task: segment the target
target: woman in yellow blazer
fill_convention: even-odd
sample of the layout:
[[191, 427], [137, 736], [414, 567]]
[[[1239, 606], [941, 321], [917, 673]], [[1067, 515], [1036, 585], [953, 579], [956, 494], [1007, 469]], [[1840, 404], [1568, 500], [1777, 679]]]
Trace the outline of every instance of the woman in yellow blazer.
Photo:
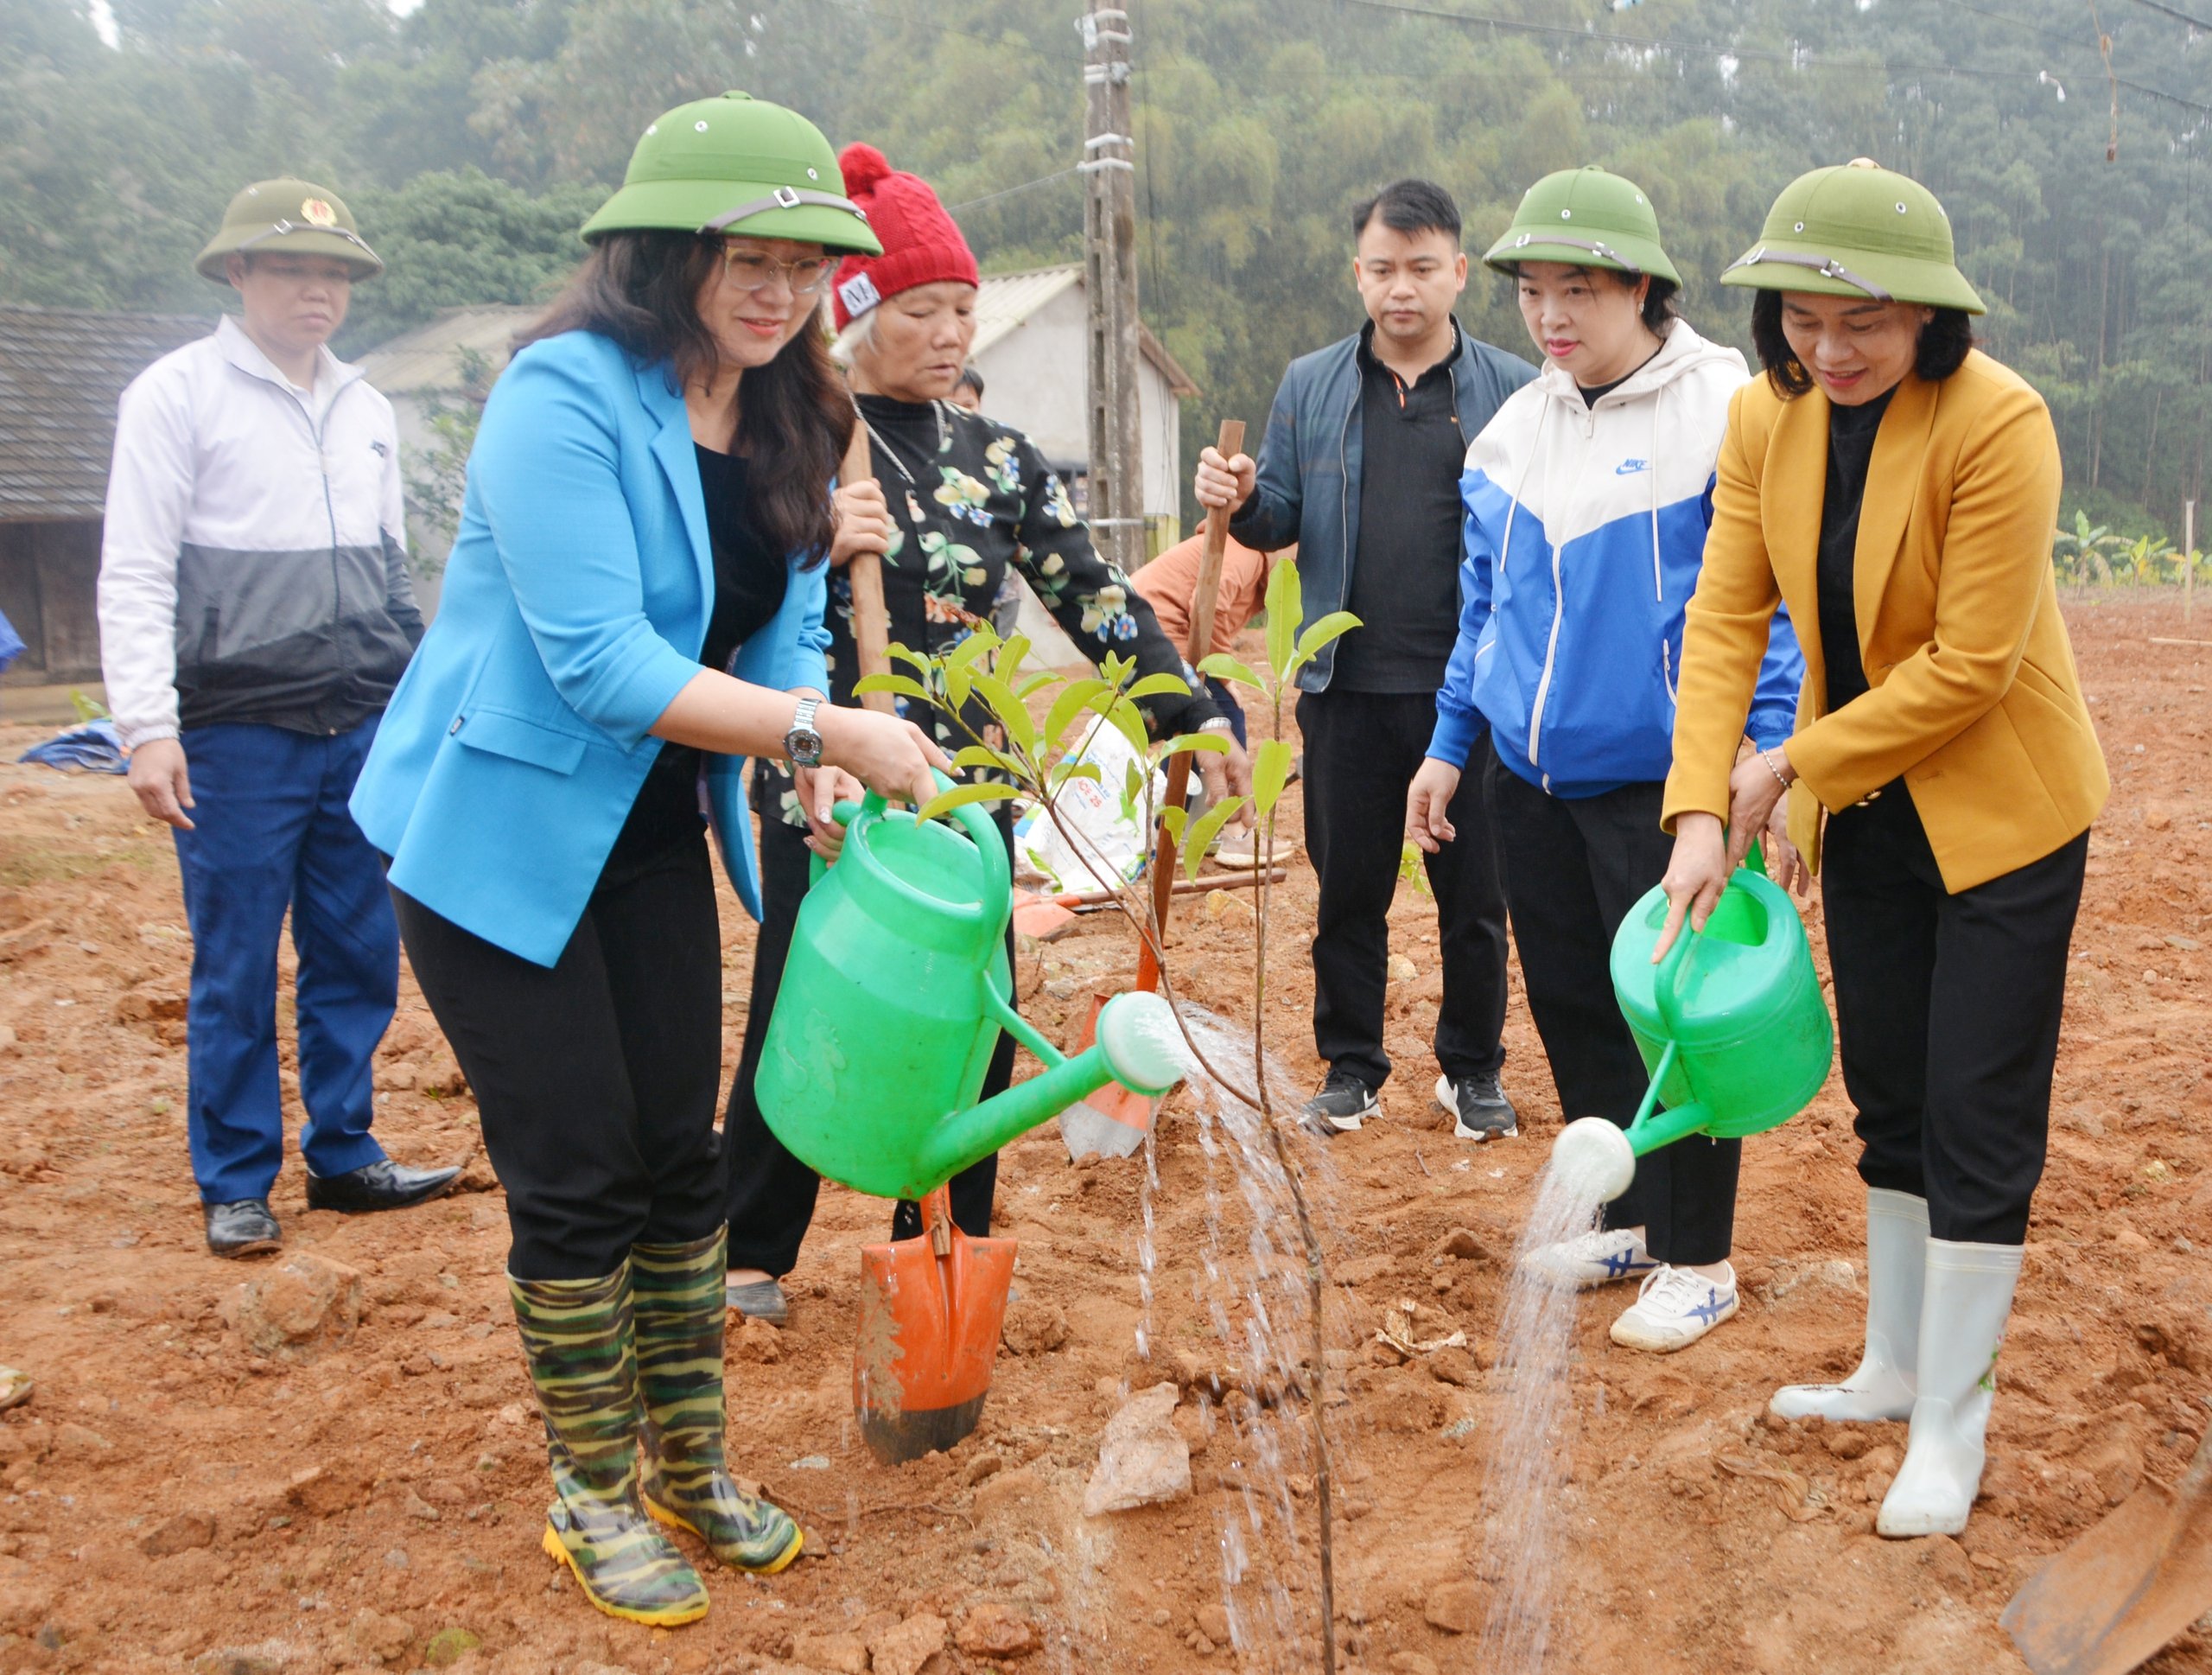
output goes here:
[[[1675, 834], [1667, 946], [1684, 917], [1700, 927], [1738, 859], [1770, 824], [1788, 833], [1821, 876], [1846, 1088], [1855, 1106], [1868, 1198], [1868, 1321], [1863, 1361], [1841, 1385], [1789, 1386], [1772, 1398], [1777, 1414], [1842, 1421], [1910, 1420], [1909, 1450], [1877, 1520], [1885, 1536], [1962, 1531], [1981, 1474], [1995, 1359], [2012, 1302], [2033, 1190], [2041, 1175], [2069, 940], [2083, 880], [2088, 828], [2109, 787], [2057, 605], [2050, 556], [2062, 474], [2046, 405], [2023, 379], [1973, 347], [1967, 317], [1983, 306], [1956, 266], [1942, 208], [1919, 184], [1865, 160], [1802, 175], [1776, 201], [1758, 245], [1722, 280], [1756, 290], [1752, 335], [1767, 375], [1738, 392], [1717, 469], [1715, 514], [1687, 621], [1665, 821]], [[1736, 758], [1777, 602], [1787, 602], [1807, 658], [1796, 731], [1783, 745]]]

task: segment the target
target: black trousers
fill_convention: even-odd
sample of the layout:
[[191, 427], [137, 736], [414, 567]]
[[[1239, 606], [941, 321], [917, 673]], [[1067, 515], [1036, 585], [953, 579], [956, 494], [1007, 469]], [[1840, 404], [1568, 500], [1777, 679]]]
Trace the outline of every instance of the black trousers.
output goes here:
[[[1589, 799], [1556, 799], [1505, 767], [1485, 740], [1483, 769], [1528, 1003], [1549, 1061], [1565, 1119], [1598, 1114], [1625, 1128], [1649, 1088], [1649, 1073], [1616, 1001], [1610, 972], [1610, 949], [1616, 930], [1637, 901], [1663, 877], [1673, 844], [1660, 825], [1663, 784], [1638, 782]], [[1658, 1261], [1688, 1266], [1720, 1262], [1730, 1255], [1742, 1142], [1693, 1136], [1640, 1159], [1629, 1192], [1604, 1207], [1605, 1226], [1645, 1228], [1647, 1248]]]
[[545, 969], [469, 933], [396, 888], [391, 891], [404, 945], [424, 997], [476, 1095], [486, 1152], [506, 1194], [512, 1239], [508, 1271], [524, 1280], [587, 1279], [612, 1274], [635, 1243], [680, 1243], [707, 1237], [721, 1223], [726, 1193], [721, 1144], [714, 1125], [721, 1071], [720, 935], [709, 853], [704, 838], [683, 844], [626, 876], [603, 877], [556, 965]]
[[[772, 812], [762, 820], [760, 850], [763, 917], [756, 946], [748, 1016], [740, 1063], [731, 1090], [722, 1135], [729, 1167], [726, 1213], [729, 1228], [727, 1264], [732, 1269], [759, 1269], [779, 1277], [793, 1268], [816, 1206], [820, 1178], [784, 1147], [766, 1125], [754, 1095], [754, 1081], [801, 901], [809, 888], [810, 856], [803, 830], [785, 824]], [[997, 1163], [995, 1153], [953, 1177], [950, 1184], [953, 1220], [971, 1238], [988, 1235]], [[1001, 1033], [981, 1090], [986, 1099], [1011, 1083], [1014, 1042]], [[892, 1238], [912, 1238], [922, 1232], [918, 1205], [902, 1201], [894, 1211]], [[1000, 821], [1011, 850], [1010, 825]]]
[[[1304, 742], [1306, 836], [1319, 886], [1316, 931], [1312, 947], [1315, 982], [1314, 1028], [1317, 1052], [1334, 1069], [1351, 1073], [1371, 1088], [1381, 1087], [1392, 1069], [1382, 1041], [1389, 953], [1387, 916], [1396, 888], [1408, 787], [1423, 760], [1435, 720], [1433, 696], [1332, 691], [1300, 694], [1295, 716]], [[1453, 1079], [1499, 1069], [1504, 1059], [1502, 1036], [1506, 1000], [1506, 918], [1480, 773], [1465, 775], [1447, 812], [1459, 836], [1425, 862], [1438, 911], [1444, 986], [1433, 1041], [1439, 1067]]]
[[1959, 893], [1948, 893], [1909, 791], [1898, 781], [1870, 802], [1833, 814], [1825, 829], [1821, 873], [1845, 1086], [1858, 1111], [1861, 1175], [1867, 1184], [1927, 1199], [1931, 1235], [1943, 1240], [2021, 1245], [2043, 1168], [2070, 939], [2083, 884], [2088, 839], [2086, 832], [2038, 861]]

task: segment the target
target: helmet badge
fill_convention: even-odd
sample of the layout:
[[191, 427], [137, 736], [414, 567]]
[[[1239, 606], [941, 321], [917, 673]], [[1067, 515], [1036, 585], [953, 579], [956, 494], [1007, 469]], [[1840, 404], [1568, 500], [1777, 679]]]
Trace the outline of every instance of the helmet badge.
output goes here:
[[337, 219], [335, 211], [326, 200], [312, 197], [304, 201], [300, 207], [302, 220], [315, 226], [327, 229], [335, 226]]

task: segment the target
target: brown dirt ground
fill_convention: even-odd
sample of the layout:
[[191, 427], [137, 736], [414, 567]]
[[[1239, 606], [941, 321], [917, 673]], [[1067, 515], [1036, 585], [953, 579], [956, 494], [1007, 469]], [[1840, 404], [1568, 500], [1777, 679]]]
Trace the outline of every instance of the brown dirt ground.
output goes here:
[[[1139, 1162], [1073, 1168], [1049, 1128], [1008, 1149], [1001, 1191], [1006, 1231], [1022, 1239], [1023, 1354], [1002, 1354], [983, 1428], [950, 1455], [884, 1469], [849, 1423], [849, 1368], [859, 1242], [880, 1235], [885, 1207], [831, 1188], [797, 1275], [792, 1325], [732, 1337], [733, 1455], [808, 1519], [821, 1554], [765, 1583], [709, 1570], [713, 1614], [677, 1634], [615, 1623], [591, 1611], [537, 1551], [546, 1476], [502, 1284], [504, 1213], [476, 1147], [473, 1105], [410, 982], [381, 1059], [378, 1135], [404, 1160], [475, 1160], [464, 1194], [410, 1213], [353, 1220], [305, 1212], [296, 1165], [276, 1189], [289, 1245], [359, 1269], [368, 1306], [353, 1337], [302, 1362], [255, 1356], [223, 1326], [222, 1306], [250, 1273], [206, 1256], [185, 1157], [181, 1004], [188, 957], [172, 850], [116, 780], [0, 767], [0, 1359], [36, 1373], [36, 1398], [0, 1421], [0, 1670], [314, 1672], [420, 1665], [442, 1629], [481, 1640], [448, 1667], [519, 1675], [752, 1670], [804, 1656], [855, 1670], [855, 1648], [900, 1619], [999, 1602], [1036, 1623], [1044, 1650], [1015, 1660], [948, 1648], [927, 1667], [1141, 1671], [1232, 1667], [1235, 1653], [1192, 1646], [1218, 1595], [1217, 1519], [1235, 1500], [1202, 1453], [1192, 1500], [1090, 1521], [1074, 1510], [1133, 1352]], [[2002, 1379], [1984, 1498], [1964, 1539], [1885, 1544], [1870, 1532], [1904, 1427], [1843, 1436], [1759, 1420], [1774, 1385], [1851, 1366], [1863, 1300], [1860, 1199], [1845, 1107], [1834, 1080], [1802, 1119], [1747, 1146], [1738, 1260], [1747, 1286], [1742, 1317], [1688, 1353], [1662, 1360], [1613, 1349], [1604, 1331], [1625, 1296], [1598, 1293], [1580, 1309], [1571, 1535], [1554, 1667], [1665, 1672], [2019, 1671], [1995, 1617], [2020, 1579], [2144, 1478], [2177, 1476], [2205, 1425], [2212, 1347], [2212, 1068], [2206, 1004], [2212, 816], [2208, 650], [2147, 642], [2183, 632], [2174, 602], [2075, 601], [2068, 612], [2116, 782], [2092, 849], [2044, 1186]], [[1429, 1102], [1427, 1038], [1439, 982], [1429, 904], [1403, 890], [1394, 919], [1415, 974], [1393, 991], [1386, 1118], [1332, 1145], [1338, 1341], [1353, 1346], [1397, 1297], [1419, 1298], [1423, 1334], [1461, 1326], [1487, 1360], [1514, 1232], [1559, 1117], [1532, 1028], [1516, 1000], [1508, 1027], [1521, 1141], [1471, 1153]], [[1471, 1577], [1491, 1399], [1463, 1364], [1456, 1383], [1367, 1350], [1345, 1355], [1338, 1629], [1353, 1668], [1411, 1674], [1473, 1667], [1440, 1587]], [[1179, 1102], [1160, 1143], [1160, 1353], [1199, 1366], [1219, 1355], [1188, 1280], [1203, 1235], [1198, 1150]], [[1049, 1035], [1071, 1037], [1090, 990], [1128, 978], [1128, 936], [1100, 915], [1023, 967], [1027, 1009]], [[1307, 1076], [1312, 874], [1301, 865], [1279, 898], [1271, 1044]], [[1198, 998], [1235, 1010], [1251, 966], [1244, 921], [1184, 901], [1179, 952]], [[729, 1057], [743, 1020], [750, 927], [726, 901]], [[2186, 1637], [2151, 1668], [2212, 1671], [2210, 1637]], [[1486, 1253], [1460, 1261], [1433, 1253], [1452, 1228], [1471, 1228]], [[0, 728], [7, 760], [47, 729]]]

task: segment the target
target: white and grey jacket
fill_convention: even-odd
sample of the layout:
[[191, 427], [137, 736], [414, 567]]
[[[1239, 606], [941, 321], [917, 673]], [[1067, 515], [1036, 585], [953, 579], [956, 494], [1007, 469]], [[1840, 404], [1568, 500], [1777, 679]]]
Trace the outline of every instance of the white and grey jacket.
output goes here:
[[234, 318], [225, 317], [213, 334], [166, 355], [138, 376], [122, 394], [106, 507], [98, 602], [107, 704], [126, 747], [215, 723], [257, 723], [321, 735], [346, 730], [382, 710], [423, 631], [405, 564], [403, 490], [393, 409], [359, 372], [322, 348], [313, 406], [255, 346]]

